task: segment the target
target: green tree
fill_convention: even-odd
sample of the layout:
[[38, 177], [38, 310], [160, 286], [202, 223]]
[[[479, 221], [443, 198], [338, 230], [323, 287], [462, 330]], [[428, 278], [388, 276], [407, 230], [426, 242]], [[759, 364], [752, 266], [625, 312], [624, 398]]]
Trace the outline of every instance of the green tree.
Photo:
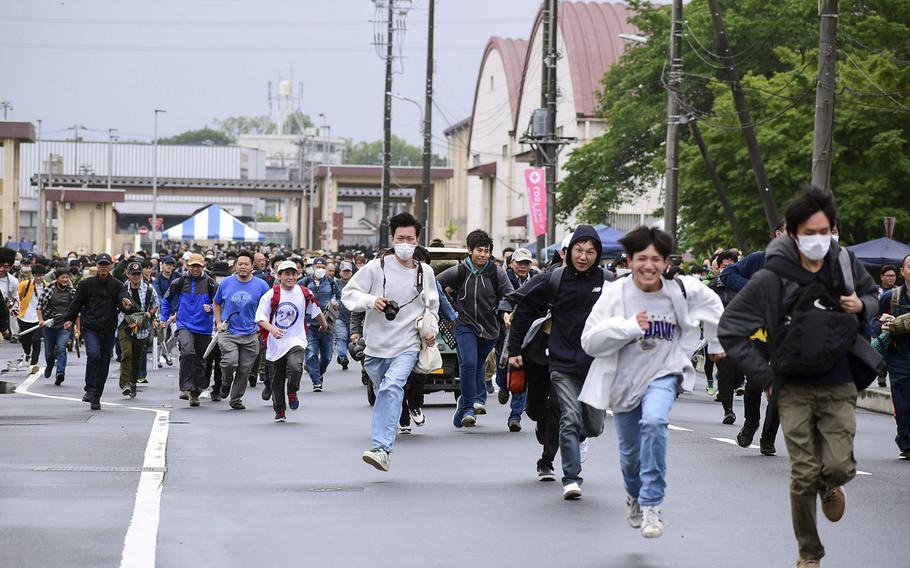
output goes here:
[[[350, 164], [375, 165], [381, 165], [383, 144], [381, 140], [370, 142], [362, 141], [356, 144], [349, 140], [346, 142], [345, 163]], [[423, 151], [420, 147], [412, 145], [403, 139], [393, 135], [391, 139], [391, 162], [392, 166], [403, 165], [420, 166], [422, 162]], [[445, 159], [434, 154], [430, 163], [434, 166], [446, 166]]]
[[[896, 239], [910, 238], [910, 211], [900, 205], [910, 167], [910, 46], [910, 0], [859, 0], [840, 4], [838, 75], [833, 144], [832, 188], [838, 201], [843, 238], [851, 243], [881, 236], [883, 216], [898, 217]], [[810, 179], [819, 19], [814, 4], [801, 1], [721, 0], [722, 9], [775, 199], [780, 210]], [[570, 155], [556, 208], [563, 217], [575, 209], [585, 221], [602, 222], [607, 214], [660, 182], [664, 168], [666, 94], [663, 83], [669, 27], [669, 8], [633, 0], [639, 11], [634, 21], [648, 43], [632, 45], [603, 78], [599, 112], [608, 122], [603, 135]], [[752, 247], [763, 247], [768, 238], [768, 229], [731, 96], [727, 75], [720, 62], [707, 3], [688, 3], [685, 9], [683, 98], [686, 111], [700, 123], [709, 150]], [[732, 244], [732, 234], [697, 148], [683, 128], [680, 155], [680, 236], [683, 246], [700, 252]]]
[[293, 113], [289, 114], [285, 121], [285, 126], [284, 131], [289, 134], [300, 134], [307, 128], [312, 128], [314, 125], [310, 117], [301, 111], [294, 111]]
[[201, 129], [186, 131], [177, 135], [157, 140], [159, 144], [176, 145], [207, 145], [224, 146], [233, 144], [235, 140], [223, 132], [207, 127]]
[[268, 115], [263, 115], [254, 117], [242, 116], [230, 116], [223, 119], [215, 119], [215, 123], [216, 127], [230, 137], [235, 140], [242, 134], [273, 134], [277, 132], [277, 127]]

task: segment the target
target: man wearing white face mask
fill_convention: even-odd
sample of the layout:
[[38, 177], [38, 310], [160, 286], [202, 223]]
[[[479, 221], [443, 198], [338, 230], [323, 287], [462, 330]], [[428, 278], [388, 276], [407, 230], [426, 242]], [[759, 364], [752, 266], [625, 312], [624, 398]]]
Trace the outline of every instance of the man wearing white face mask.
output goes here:
[[[323, 377], [332, 358], [334, 333], [332, 328], [320, 332], [318, 323], [307, 315], [307, 345], [306, 362], [307, 370], [313, 383], [313, 392], [321, 392], [323, 388]], [[337, 309], [341, 298], [340, 292], [334, 278], [328, 278], [326, 268], [327, 262], [325, 257], [316, 257], [313, 262], [313, 274], [302, 279], [300, 283], [308, 288], [316, 298], [319, 306], [326, 313]]]
[[[364, 366], [371, 380], [376, 396], [371, 427], [372, 447], [362, 454], [363, 461], [381, 471], [388, 471], [390, 462], [389, 455], [394, 445], [406, 382], [417, 361], [422, 342], [433, 347], [438, 327], [439, 300], [433, 269], [427, 265], [415, 262], [413, 258], [422, 225], [410, 213], [404, 212], [391, 217], [389, 224], [395, 254], [386, 253], [360, 268], [343, 289], [342, 300], [346, 308], [353, 312], [366, 312], [363, 335], [366, 343]], [[426, 306], [430, 313], [432, 335], [421, 338], [416, 324], [417, 318], [424, 314]]]
[[[819, 495], [824, 516], [833, 523], [844, 515], [846, 500], [843, 486], [857, 474], [853, 450], [856, 429], [855, 410], [858, 389], [864, 389], [875, 380], [884, 363], [864, 334], [877, 311], [876, 285], [860, 262], [831, 238], [837, 215], [831, 193], [814, 188], [798, 195], [786, 209], [787, 235], [776, 238], [768, 247], [765, 265], [727, 307], [717, 331], [723, 347], [752, 381], [762, 384], [777, 401], [790, 461], [790, 499], [792, 520], [799, 551], [798, 568], [818, 567], [825, 551], [819, 538], [816, 523], [816, 502]], [[771, 366], [750, 339], [757, 328], [766, 328]]]

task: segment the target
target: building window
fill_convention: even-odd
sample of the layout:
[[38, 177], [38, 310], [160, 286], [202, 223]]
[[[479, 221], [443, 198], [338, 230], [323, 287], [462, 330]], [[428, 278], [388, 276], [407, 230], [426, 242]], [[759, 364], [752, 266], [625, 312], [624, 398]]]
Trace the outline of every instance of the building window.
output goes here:
[[507, 145], [503, 145], [502, 148], [502, 158], [507, 158], [508, 156], [508, 147]]
[[353, 217], [353, 205], [338, 205], [338, 211], [343, 213], [345, 219]]

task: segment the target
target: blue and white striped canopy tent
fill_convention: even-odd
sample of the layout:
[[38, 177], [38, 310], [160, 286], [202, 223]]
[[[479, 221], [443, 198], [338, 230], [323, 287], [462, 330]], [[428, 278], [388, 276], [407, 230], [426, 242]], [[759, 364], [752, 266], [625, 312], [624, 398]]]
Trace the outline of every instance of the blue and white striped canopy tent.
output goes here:
[[204, 240], [227, 241], [261, 241], [265, 239], [260, 233], [246, 225], [217, 205], [212, 205], [194, 215], [188, 219], [163, 231], [162, 238], [169, 240]]

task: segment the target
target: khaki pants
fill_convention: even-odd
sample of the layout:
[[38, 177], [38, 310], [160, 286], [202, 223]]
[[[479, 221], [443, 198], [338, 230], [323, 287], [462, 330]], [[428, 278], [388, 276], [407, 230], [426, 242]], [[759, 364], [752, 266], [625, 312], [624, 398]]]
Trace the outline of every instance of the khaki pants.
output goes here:
[[120, 369], [120, 390], [131, 388], [137, 384], [141, 358], [144, 354], [147, 339], [136, 339], [129, 331], [129, 327], [123, 326], [118, 329], [118, 337], [121, 348]]
[[786, 383], [781, 389], [778, 402], [780, 421], [790, 458], [790, 496], [792, 521], [801, 559], [822, 559], [825, 551], [818, 535], [816, 519], [817, 495], [830, 488], [844, 485], [856, 475], [853, 447], [856, 429], [855, 410], [857, 395], [856, 386], [852, 383], [835, 385], [805, 385]]

